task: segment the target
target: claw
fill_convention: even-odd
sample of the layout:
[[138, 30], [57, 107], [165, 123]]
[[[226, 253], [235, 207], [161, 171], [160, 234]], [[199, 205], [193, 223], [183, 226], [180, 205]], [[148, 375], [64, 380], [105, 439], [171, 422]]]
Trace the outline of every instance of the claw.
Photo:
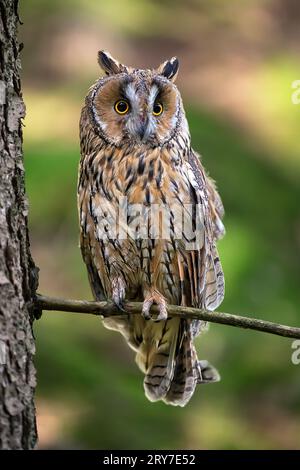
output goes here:
[[126, 310], [124, 306], [123, 300], [118, 300], [117, 302], [114, 298], [113, 301], [117, 308], [121, 311], [127, 313]]
[[151, 300], [145, 300], [143, 304], [142, 312], [142, 316], [143, 316], [145, 320], [150, 320], [151, 318], [150, 309], [153, 303], [153, 300], [149, 299]]
[[159, 312], [156, 318], [152, 320], [156, 322], [164, 320], [168, 319], [168, 315], [166, 306], [166, 302], [162, 295], [157, 292], [153, 292], [151, 295], [146, 297], [143, 304], [142, 312], [142, 316], [147, 320], [151, 319], [152, 317], [150, 313], [151, 306], [154, 304], [158, 305]]
[[165, 304], [159, 304], [159, 313], [155, 321], [160, 321], [165, 320], [169, 317], [168, 316], [167, 310]]

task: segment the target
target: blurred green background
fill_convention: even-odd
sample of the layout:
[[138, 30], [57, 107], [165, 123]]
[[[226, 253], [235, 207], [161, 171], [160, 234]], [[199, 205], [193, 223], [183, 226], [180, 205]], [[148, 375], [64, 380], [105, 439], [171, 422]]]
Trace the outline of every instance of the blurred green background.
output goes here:
[[[299, 273], [300, 217], [299, 213], [300, 139], [299, 135], [300, 105], [292, 105], [292, 81], [300, 78], [300, 3], [296, 0], [197, 1], [95, 0], [22, 0], [20, 15], [24, 24], [20, 27], [20, 39], [25, 45], [22, 55], [23, 92], [27, 108], [24, 132], [24, 145], [27, 185], [30, 207], [31, 246], [35, 261], [40, 268], [40, 292], [55, 296], [90, 299], [91, 295], [79, 249], [76, 201], [77, 168], [79, 158], [78, 119], [86, 91], [100, 74], [96, 59], [99, 48], [107, 49], [124, 63], [141, 67], [153, 67], [176, 54], [180, 60], [178, 84], [183, 96], [192, 135], [193, 147], [202, 154], [205, 167], [216, 180], [225, 205], [227, 235], [219, 246], [226, 279], [226, 297], [221, 310], [293, 325], [299, 324]], [[221, 372], [222, 382], [211, 386], [199, 387], [189, 405], [183, 409], [173, 408], [159, 403], [151, 404], [144, 397], [141, 374], [135, 365], [133, 355], [119, 335], [104, 329], [99, 319], [84, 315], [47, 312], [34, 326], [37, 343], [36, 363], [38, 372], [37, 405], [41, 448], [54, 447], [116, 449], [199, 449], [300, 448], [300, 367], [291, 363], [292, 340], [214, 324], [196, 343], [200, 358], [209, 359]]]

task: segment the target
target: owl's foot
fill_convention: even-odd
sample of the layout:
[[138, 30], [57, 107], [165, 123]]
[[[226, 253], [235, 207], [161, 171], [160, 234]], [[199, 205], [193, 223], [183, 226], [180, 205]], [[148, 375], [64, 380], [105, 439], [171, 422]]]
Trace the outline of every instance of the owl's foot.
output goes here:
[[124, 303], [126, 291], [126, 286], [123, 278], [119, 277], [117, 277], [112, 279], [111, 283], [112, 291], [112, 299], [115, 304], [121, 311], [125, 312]]
[[160, 293], [156, 291], [153, 291], [147, 295], [144, 300], [143, 305], [142, 312], [142, 316], [147, 320], [151, 319], [152, 317], [150, 313], [151, 306], [155, 303], [158, 307], [159, 312], [157, 316], [154, 320], [155, 321], [167, 320], [168, 316], [166, 305], [166, 302], [164, 298]]

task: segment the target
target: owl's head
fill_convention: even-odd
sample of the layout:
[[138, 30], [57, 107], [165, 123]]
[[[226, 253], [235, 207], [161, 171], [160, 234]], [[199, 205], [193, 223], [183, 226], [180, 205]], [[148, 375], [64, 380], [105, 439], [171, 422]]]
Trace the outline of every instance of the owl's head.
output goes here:
[[179, 63], [175, 57], [162, 63], [157, 69], [149, 70], [134, 69], [121, 64], [107, 52], [102, 51], [98, 52], [98, 62], [106, 74], [106, 77], [99, 79], [92, 88], [87, 99], [88, 107], [93, 121], [94, 127], [98, 134], [109, 143], [118, 146], [128, 143], [136, 145], [149, 145], [154, 146], [163, 145], [170, 141], [182, 123], [185, 119], [180, 95], [174, 83], [178, 70]]

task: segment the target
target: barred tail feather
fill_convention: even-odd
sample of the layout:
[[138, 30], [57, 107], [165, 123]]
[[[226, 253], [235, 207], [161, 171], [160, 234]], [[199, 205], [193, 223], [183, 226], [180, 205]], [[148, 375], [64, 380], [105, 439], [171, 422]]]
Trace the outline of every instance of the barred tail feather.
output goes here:
[[[144, 386], [146, 396], [151, 402], [155, 401], [162, 400], [166, 403], [176, 406], [185, 406], [192, 396], [198, 383], [207, 383], [219, 380], [218, 372], [206, 361], [198, 361], [196, 350], [193, 344], [192, 325], [190, 320], [174, 318], [169, 318], [167, 321], [149, 324], [148, 334], [138, 350], [136, 360], [141, 370], [145, 373]], [[156, 339], [148, 342], [147, 337]]]
[[181, 320], [181, 342], [180, 342], [176, 357], [176, 364], [174, 372], [174, 376], [169, 390], [163, 400], [166, 403], [176, 406], [185, 406], [192, 396], [194, 392], [199, 379], [198, 360], [196, 351], [192, 341], [192, 337], [190, 327], [190, 323], [186, 320]]
[[178, 338], [179, 326], [180, 320], [170, 318], [161, 326], [162, 332], [161, 337], [157, 344], [157, 347], [152, 352], [150, 360], [146, 363], [146, 373], [144, 381], [144, 388], [146, 397], [151, 401], [156, 401], [161, 399], [167, 394], [173, 379], [175, 366], [175, 357]]

